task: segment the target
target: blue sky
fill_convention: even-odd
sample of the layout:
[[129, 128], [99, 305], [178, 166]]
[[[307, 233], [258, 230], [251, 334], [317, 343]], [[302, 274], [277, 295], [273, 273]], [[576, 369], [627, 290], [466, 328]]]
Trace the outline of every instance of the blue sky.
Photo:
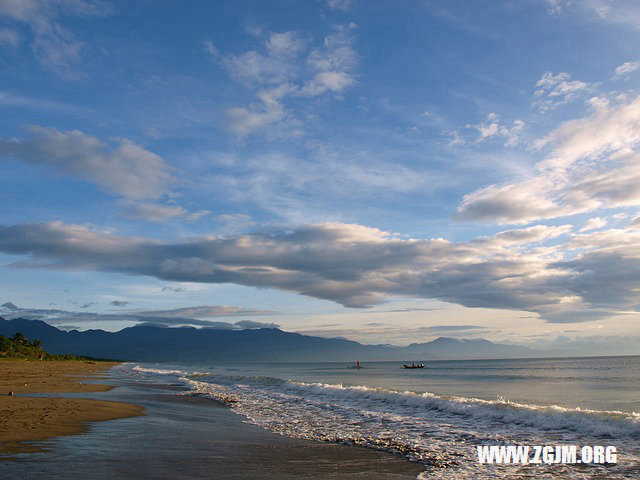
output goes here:
[[3, 316], [31, 315], [65, 327], [118, 329], [145, 320], [175, 325], [222, 321], [227, 328], [246, 328], [245, 320], [280, 325], [283, 329], [397, 345], [444, 334], [534, 344], [557, 339], [637, 339], [640, 274], [638, 145], [640, 141], [640, 60], [636, 48], [640, 33], [640, 9], [633, 1], [583, 0], [536, 0], [512, 2], [378, 1], [175, 2], [62, 0], [36, 1], [0, 0], [0, 201], [0, 286]]

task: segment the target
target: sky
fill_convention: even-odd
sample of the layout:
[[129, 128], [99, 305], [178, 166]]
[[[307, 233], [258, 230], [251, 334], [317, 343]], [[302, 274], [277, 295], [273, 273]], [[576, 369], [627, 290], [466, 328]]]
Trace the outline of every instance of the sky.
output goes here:
[[278, 326], [287, 331], [399, 345], [445, 336], [494, 340], [540, 347], [573, 344], [640, 345], [640, 8], [635, 0], [528, 0], [491, 2], [322, 0], [288, 1], [0, 0], [0, 316], [42, 319], [61, 328], [118, 330], [141, 322], [235, 329]]

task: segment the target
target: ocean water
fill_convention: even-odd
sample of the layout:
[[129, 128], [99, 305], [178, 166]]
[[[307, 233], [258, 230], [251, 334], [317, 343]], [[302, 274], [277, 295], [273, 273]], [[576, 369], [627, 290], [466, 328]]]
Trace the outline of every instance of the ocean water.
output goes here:
[[[174, 365], [160, 364], [127, 364], [121, 368], [128, 374], [186, 386], [188, 394], [203, 395], [223, 401], [249, 422], [286, 436], [365, 446], [400, 454], [424, 466], [423, 478], [445, 479], [534, 478], [616, 479], [640, 477], [640, 356], [624, 357], [459, 361], [429, 361], [425, 369], [407, 370], [398, 362], [365, 362], [358, 370], [348, 363]], [[533, 445], [614, 445], [618, 451], [618, 463], [605, 465], [484, 465], [478, 463], [476, 446], [481, 445], [513, 445]]]

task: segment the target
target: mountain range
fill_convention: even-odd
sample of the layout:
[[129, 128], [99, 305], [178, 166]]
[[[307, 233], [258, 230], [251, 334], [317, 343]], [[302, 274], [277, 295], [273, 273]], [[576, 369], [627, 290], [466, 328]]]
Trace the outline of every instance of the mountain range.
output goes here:
[[46, 350], [54, 354], [69, 354], [123, 360], [194, 363], [206, 361], [217, 362], [273, 362], [383, 360], [407, 361], [426, 361], [431, 359], [492, 358], [536, 357], [537, 351], [525, 347], [492, 343], [483, 339], [461, 340], [449, 338], [441, 338], [425, 343], [415, 343], [405, 347], [398, 347], [386, 345], [365, 345], [345, 339], [316, 337], [269, 328], [237, 330], [222, 330], [206, 328], [180, 327], [171, 328], [152, 325], [139, 325], [112, 332], [100, 330], [64, 331], [39, 320], [18, 319], [6, 320], [0, 317], [0, 334], [9, 337], [19, 332], [31, 339], [39, 339]]

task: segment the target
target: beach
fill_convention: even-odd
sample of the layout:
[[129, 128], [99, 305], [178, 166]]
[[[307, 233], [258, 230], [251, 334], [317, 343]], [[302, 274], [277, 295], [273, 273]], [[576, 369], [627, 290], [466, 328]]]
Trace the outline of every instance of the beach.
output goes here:
[[[369, 362], [356, 371], [339, 363], [185, 365], [124, 363], [102, 370], [93, 365], [60, 367], [67, 375], [43, 378], [40, 364], [14, 365], [12, 388], [39, 391], [48, 383], [56, 389], [55, 398], [2, 397], [3, 406], [13, 401], [32, 401], [14, 414], [2, 407], [2, 422], [23, 422], [23, 429], [41, 422], [47, 408], [57, 408], [57, 436], [48, 435], [25, 449], [5, 453], [0, 469], [10, 478], [129, 479], [221, 478], [226, 479], [406, 479], [415, 478], [454, 479], [517, 478], [535, 475], [545, 478], [617, 479], [636, 478], [639, 468], [637, 401], [635, 375], [640, 357], [613, 357], [605, 359], [555, 359], [556, 369], [549, 373], [549, 360], [432, 361], [428, 370], [408, 373], [393, 362]], [[619, 450], [617, 465], [480, 465], [475, 456], [475, 446], [493, 443], [615, 445]], [[144, 415], [99, 418], [102, 403], [144, 409]], [[547, 401], [557, 401], [556, 392], [571, 406], [589, 388], [588, 402], [572, 407], [534, 404], [533, 399], [543, 399], [542, 388], [548, 389]], [[441, 395], [419, 390], [425, 387], [444, 393], [450, 388], [484, 398]], [[85, 402], [94, 420], [80, 421], [73, 410]], [[511, 393], [518, 402], [491, 398], [496, 388]], [[606, 388], [600, 388], [613, 369], [618, 373]], [[505, 380], [496, 385], [495, 370], [499, 367]], [[537, 385], [538, 397], [530, 396]], [[627, 392], [627, 396], [607, 392]]]
[[[95, 365], [61, 365], [61, 377], [49, 367], [33, 362], [3, 367], [13, 374], [2, 377], [2, 393], [10, 384], [16, 393], [29, 393], [46, 390], [41, 385], [50, 385], [55, 393], [66, 398], [2, 397], [2, 432], [8, 431], [4, 425], [18, 426], [18, 417], [32, 426], [44, 415], [46, 408], [59, 412], [57, 424], [40, 437], [32, 436], [29, 440], [48, 440], [8, 453], [6, 448], [2, 471], [14, 478], [65, 478], [69, 479], [136, 478], [162, 479], [185, 478], [282, 479], [314, 478], [331, 479], [367, 479], [373, 476], [385, 479], [412, 479], [423, 469], [418, 464], [409, 462], [403, 457], [369, 449], [286, 437], [247, 423], [244, 418], [217, 401], [201, 396], [191, 395], [181, 386], [138, 379], [121, 373], [117, 367], [107, 371]], [[91, 380], [100, 379], [101, 384], [79, 384], [76, 376], [66, 380], [67, 375], [84, 375]], [[13, 404], [18, 416], [7, 410], [13, 400], [30, 402], [19, 408], [17, 402]], [[142, 416], [126, 416], [127, 408], [129, 413], [144, 411]], [[74, 412], [83, 403], [87, 408]], [[81, 422], [94, 422], [88, 428]]]
[[[0, 362], [0, 431], [0, 454], [38, 450], [38, 446], [28, 442], [35, 442], [58, 436], [75, 434], [85, 431], [87, 422], [96, 422], [141, 415], [142, 407], [126, 403], [84, 398], [65, 398], [52, 395], [67, 393], [82, 394], [109, 391], [113, 386], [96, 383], [85, 383], [89, 379], [95, 380], [116, 364], [111, 362], [7, 360]], [[22, 394], [45, 394], [48, 396], [19, 396]]]

